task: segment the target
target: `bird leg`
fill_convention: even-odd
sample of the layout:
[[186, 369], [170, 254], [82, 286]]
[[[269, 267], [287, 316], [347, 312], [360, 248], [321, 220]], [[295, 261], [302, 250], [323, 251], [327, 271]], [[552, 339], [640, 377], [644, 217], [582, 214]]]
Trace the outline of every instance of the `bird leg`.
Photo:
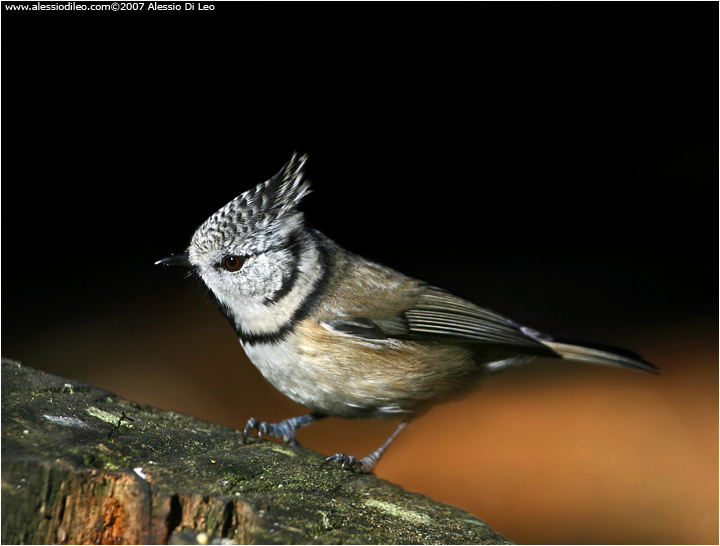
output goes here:
[[277, 438], [280, 438], [291, 446], [302, 446], [295, 438], [295, 431], [299, 428], [305, 426], [325, 417], [327, 415], [317, 412], [308, 414], [284, 420], [279, 423], [270, 423], [253, 418], [249, 419], [243, 431], [243, 443], [245, 443], [249, 432], [255, 428], [258, 432], [258, 436], [261, 440], [264, 434]]
[[343, 453], [338, 453], [326, 458], [323, 464], [333, 461], [340, 462], [343, 469], [348, 469], [358, 473], [368, 473], [372, 472], [381, 457], [387, 448], [404, 427], [410, 422], [404, 419], [386, 441], [375, 451], [361, 459], [357, 459], [352, 455], [346, 455]]

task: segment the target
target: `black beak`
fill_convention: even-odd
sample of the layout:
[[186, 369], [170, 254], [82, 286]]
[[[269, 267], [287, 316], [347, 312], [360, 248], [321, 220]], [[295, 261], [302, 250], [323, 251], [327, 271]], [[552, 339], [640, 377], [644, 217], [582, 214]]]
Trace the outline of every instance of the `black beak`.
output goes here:
[[185, 268], [192, 269], [193, 267], [189, 260], [188, 252], [184, 252], [182, 253], [173, 255], [169, 257], [156, 261], [154, 265], [176, 266]]

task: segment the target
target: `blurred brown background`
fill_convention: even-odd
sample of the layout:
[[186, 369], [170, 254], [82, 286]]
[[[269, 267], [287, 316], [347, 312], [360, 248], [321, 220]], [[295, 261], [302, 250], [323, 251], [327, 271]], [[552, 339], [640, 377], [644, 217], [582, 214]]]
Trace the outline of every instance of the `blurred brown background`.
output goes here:
[[[275, 173], [294, 150], [310, 153], [309, 172], [315, 191], [302, 205], [311, 224], [355, 252], [452, 291], [544, 332], [628, 347], [662, 368], [659, 376], [603, 367], [542, 360], [491, 378], [473, 395], [434, 409], [403, 432], [378, 466], [377, 475], [473, 512], [510, 539], [522, 543], [718, 543], [717, 74], [716, 7], [693, 5], [507, 4], [338, 6], [218, 4], [213, 14], [41, 13], [2, 17], [3, 137], [2, 354], [43, 370], [86, 381], [138, 401], [242, 429], [250, 415], [272, 422], [305, 412], [271, 388], [245, 358], [232, 331], [195, 282], [180, 271], [152, 267], [153, 261], [185, 248], [195, 227], [225, 202]], [[368, 454], [393, 430], [395, 422], [350, 422], [328, 419], [299, 432], [300, 441], [319, 452]]]

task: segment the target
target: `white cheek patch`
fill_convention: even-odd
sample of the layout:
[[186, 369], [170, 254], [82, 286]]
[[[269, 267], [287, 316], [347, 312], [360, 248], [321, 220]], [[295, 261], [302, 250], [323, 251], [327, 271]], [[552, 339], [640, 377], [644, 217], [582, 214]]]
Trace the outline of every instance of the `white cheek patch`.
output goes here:
[[239, 271], [228, 276], [228, 281], [237, 285], [238, 290], [244, 295], [260, 300], [266, 300], [282, 288], [284, 279], [283, 273], [293, 264], [287, 264], [285, 260], [278, 260], [277, 252], [271, 255], [265, 254], [249, 258]]

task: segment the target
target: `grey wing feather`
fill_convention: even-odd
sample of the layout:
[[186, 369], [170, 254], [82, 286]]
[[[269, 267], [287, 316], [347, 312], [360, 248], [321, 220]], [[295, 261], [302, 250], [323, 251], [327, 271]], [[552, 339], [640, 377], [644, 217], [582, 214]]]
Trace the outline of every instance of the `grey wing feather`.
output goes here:
[[511, 347], [523, 353], [558, 357], [559, 355], [538, 340], [524, 333], [523, 329], [516, 323], [491, 311], [479, 307], [463, 299], [437, 288], [427, 287], [410, 308], [400, 312], [397, 316], [370, 319], [366, 317], [338, 318], [325, 322], [338, 331], [368, 339], [382, 339], [391, 338], [424, 341], [445, 341], [502, 347]]
[[370, 319], [363, 317], [355, 317], [347, 319], [341, 319], [339, 318], [322, 321], [327, 325], [337, 331], [347, 334], [367, 339], [387, 339], [388, 335], [384, 332], [380, 326]]
[[434, 288], [429, 288], [412, 308], [404, 312], [408, 324], [410, 336], [420, 338], [444, 337], [466, 342], [500, 346], [516, 347], [527, 353], [557, 357], [558, 355], [538, 340], [526, 334], [520, 325], [491, 311], [479, 307], [450, 293]]

